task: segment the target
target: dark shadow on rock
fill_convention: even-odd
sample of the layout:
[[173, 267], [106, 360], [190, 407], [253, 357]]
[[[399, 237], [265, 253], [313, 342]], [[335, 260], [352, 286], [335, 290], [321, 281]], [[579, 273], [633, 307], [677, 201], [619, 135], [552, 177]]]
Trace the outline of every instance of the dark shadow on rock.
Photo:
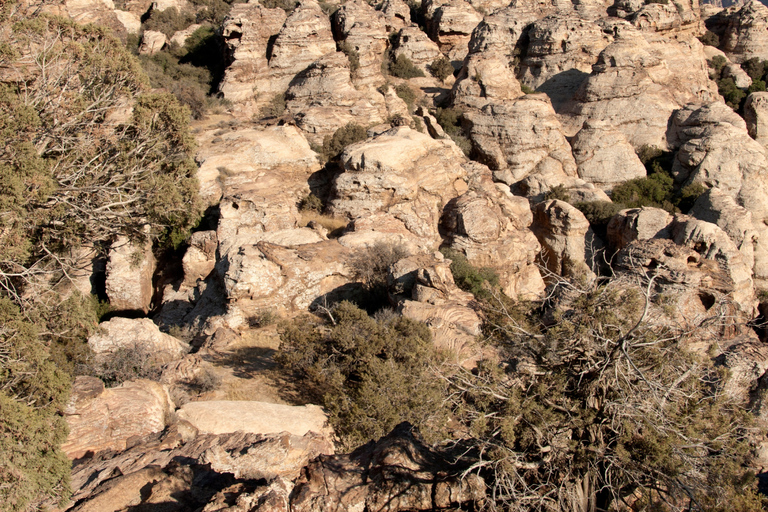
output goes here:
[[571, 100], [576, 92], [582, 84], [590, 75], [577, 69], [570, 69], [554, 75], [538, 87], [537, 90], [548, 95], [556, 112], [561, 113], [562, 108]]

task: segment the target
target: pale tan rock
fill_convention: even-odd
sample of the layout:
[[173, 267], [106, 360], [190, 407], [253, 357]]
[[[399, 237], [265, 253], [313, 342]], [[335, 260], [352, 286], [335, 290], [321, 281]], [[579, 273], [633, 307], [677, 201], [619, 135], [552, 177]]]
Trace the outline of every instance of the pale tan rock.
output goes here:
[[749, 135], [764, 147], [768, 147], [768, 92], [754, 92], [748, 96], [744, 106], [744, 116], [747, 126]]
[[720, 47], [732, 61], [739, 64], [753, 57], [757, 57], [763, 60], [768, 59], [768, 35], [765, 30], [768, 26], [768, 9], [760, 2], [756, 0], [747, 0], [746, 2], [733, 5], [719, 14], [719, 23], [725, 26], [724, 32], [720, 39]]
[[622, 210], [609, 221], [607, 228], [607, 234], [608, 242], [617, 250], [621, 250], [635, 240], [662, 239], [667, 239], [671, 237], [670, 226], [673, 220], [673, 216], [665, 210], [659, 208], [643, 207], [644, 208]]
[[124, 450], [131, 438], [161, 431], [165, 428], [168, 415], [172, 408], [172, 403], [166, 389], [158, 383], [146, 380], [130, 381], [116, 388], [104, 389], [100, 379], [80, 376], [75, 379], [69, 404], [63, 412], [69, 426], [69, 435], [62, 448], [69, 458], [77, 459], [89, 452], [97, 453], [104, 450]]
[[467, 54], [468, 50], [467, 46], [473, 31], [478, 24], [483, 20], [483, 16], [474, 9], [471, 4], [462, 0], [425, 0], [422, 4], [422, 9], [426, 22], [427, 30], [432, 40], [436, 41], [442, 53], [446, 54], [451, 61], [462, 61]]
[[616, 185], [629, 180], [646, 176], [646, 169], [623, 134], [606, 122], [597, 120], [588, 120], [575, 136], [571, 142], [574, 157], [580, 178], [601, 188], [609, 191]]
[[114, 13], [118, 20], [123, 26], [125, 30], [128, 34], [138, 35], [141, 30], [141, 21], [139, 16], [133, 13], [127, 11], [115, 10]]
[[270, 74], [267, 51], [271, 38], [277, 37], [286, 19], [286, 12], [280, 8], [267, 9], [257, 2], [234, 4], [223, 24], [222, 32], [230, 57], [233, 61], [227, 68], [219, 90], [226, 98], [239, 106], [239, 110], [245, 115], [253, 115], [276, 94], [284, 92], [288, 84], [278, 84], [274, 87], [264, 83], [255, 84], [254, 81]]
[[476, 312], [469, 305], [473, 299], [472, 295], [457, 288], [450, 270], [450, 261], [443, 259], [439, 252], [432, 255], [421, 255], [403, 259], [391, 266], [388, 278], [389, 290], [394, 294], [393, 301], [399, 308], [403, 316], [422, 322], [429, 326], [435, 346], [450, 353], [454, 362], [472, 368], [483, 353], [475, 339], [481, 334], [482, 323]]
[[377, 91], [370, 89], [366, 92], [358, 91], [353, 85], [350, 75], [349, 62], [344, 54], [337, 52], [326, 55], [314, 62], [296, 76], [286, 92], [287, 110], [292, 113], [298, 127], [304, 131], [311, 142], [321, 145], [325, 136], [332, 136], [337, 129], [351, 123], [367, 126], [383, 122], [388, 117], [385, 99]]
[[396, 58], [401, 55], [407, 58], [426, 75], [429, 75], [429, 67], [434, 60], [442, 56], [439, 46], [426, 35], [422, 30], [417, 27], [408, 26], [401, 29], [398, 33], [394, 48], [394, 57]]
[[[239, 106], [234, 112], [240, 117], [260, 116], [261, 108], [270, 103], [276, 96], [284, 93], [295, 76], [321, 57], [336, 52], [336, 44], [333, 38], [330, 21], [315, 0], [305, 0], [286, 18], [283, 9], [264, 9], [255, 4], [246, 4], [247, 7], [233, 8], [228, 23], [225, 19], [224, 37], [233, 52], [235, 61], [228, 69], [220, 87], [225, 97]], [[271, 52], [267, 55], [268, 46]]]
[[144, 31], [139, 49], [139, 53], [142, 55], [153, 55], [158, 52], [161, 51], [168, 41], [166, 36], [161, 32], [149, 30]]
[[703, 32], [703, 24], [700, 18], [698, 0], [687, 1], [683, 0], [682, 2], [662, 4], [658, 3], [645, 4], [632, 15], [632, 24], [640, 30], [662, 33], [669, 36], [679, 37], [684, 36], [693, 37]]
[[102, 512], [108, 510], [119, 510], [140, 505], [142, 501], [144, 492], [147, 488], [160, 481], [164, 480], [167, 476], [162, 470], [156, 467], [146, 467], [122, 477], [107, 489], [73, 509], [73, 512]]
[[170, 37], [169, 43], [174, 43], [183, 48], [187, 40], [194, 32], [203, 25], [197, 24], [193, 24], [185, 29], [176, 32]]
[[381, 10], [384, 17], [385, 27], [387, 34], [411, 25], [411, 21], [410, 12], [410, 8], [404, 0], [386, 0], [382, 3]]
[[556, 110], [574, 94], [583, 80], [588, 77], [602, 50], [613, 41], [613, 27], [616, 23], [601, 19], [589, 19], [576, 15], [567, 15], [557, 14], [533, 22], [528, 33], [529, 42], [526, 54], [520, 65], [520, 80], [522, 84], [545, 93], [549, 96]]
[[754, 314], [757, 308], [757, 302], [753, 283], [751, 266], [741, 253], [738, 248], [725, 232], [716, 225], [680, 214], [677, 214], [671, 227], [672, 239], [679, 245], [686, 246], [695, 250], [705, 258], [716, 261], [729, 278], [733, 288], [731, 295], [733, 299], [747, 315]]
[[335, 293], [342, 293], [341, 299], [346, 298], [342, 287], [352, 281], [353, 273], [347, 264], [352, 252], [334, 239], [318, 243], [302, 245], [290, 248], [264, 242], [243, 246], [231, 251], [217, 263], [217, 269], [223, 277], [226, 297], [230, 310], [237, 309], [239, 317], [232, 318], [242, 323], [246, 317], [265, 309], [271, 309], [277, 313], [303, 311], [328, 294], [331, 303]]
[[335, 177], [329, 211], [338, 216], [353, 219], [385, 211], [402, 221], [411, 233], [432, 243], [439, 244], [438, 224], [442, 207], [451, 199], [457, 196], [466, 174], [461, 165], [467, 159], [451, 140], [436, 140], [427, 135], [405, 127], [396, 127], [373, 139], [349, 146], [340, 157], [345, 172]]
[[511, 195], [508, 188], [493, 183], [489, 169], [474, 163], [471, 168], [470, 190], [448, 203], [443, 219], [443, 228], [449, 236], [449, 247], [464, 254], [473, 266], [491, 268], [497, 273], [502, 290], [510, 297], [534, 298], [544, 291], [544, 284], [534, 264], [541, 247], [535, 236], [529, 229], [533, 217], [527, 199]]
[[120, 350], [138, 350], [150, 355], [151, 360], [156, 364], [163, 364], [180, 359], [189, 351], [189, 344], [160, 331], [157, 325], [147, 318], [134, 319], [115, 317], [99, 324], [99, 331], [88, 338], [88, 345], [98, 360], [104, 360]]
[[674, 40], [653, 34], [642, 34], [631, 26], [618, 26], [616, 39], [603, 50], [591, 74], [582, 84], [572, 99], [562, 107], [561, 113], [565, 130], [569, 134], [575, 133], [588, 118], [601, 119], [616, 127], [624, 134], [636, 150], [645, 145], [658, 147], [663, 149], [667, 147], [667, 126], [672, 113], [684, 105], [694, 102], [700, 103], [713, 101], [719, 98], [714, 83], [709, 80], [701, 43], [695, 39]]
[[469, 131], [469, 135], [480, 162], [489, 166], [494, 172], [494, 180], [512, 185], [532, 174], [545, 173], [554, 173], [566, 177], [576, 177], [577, 168], [561, 125], [547, 96], [542, 94], [530, 94], [512, 101], [488, 104], [478, 112], [471, 111], [464, 114]]
[[205, 280], [214, 268], [216, 260], [216, 252], [218, 245], [218, 238], [215, 230], [209, 231], [200, 231], [193, 233], [189, 240], [189, 245], [182, 259], [184, 275], [184, 285], [193, 286], [200, 280]]
[[360, 87], [374, 88], [385, 82], [381, 69], [388, 43], [388, 35], [391, 30], [386, 30], [386, 14], [376, 10], [364, 0], [355, 0], [343, 3], [333, 16], [334, 31], [343, 39], [342, 43], [357, 53], [358, 67], [352, 74], [354, 83]]
[[[762, 233], [758, 232], [750, 212], [736, 203], [735, 199], [716, 188], [711, 188], [698, 198], [688, 215], [716, 225], [725, 231], [741, 252], [748, 264], [753, 267], [755, 277], [767, 276], [766, 269], [761, 266], [765, 259], [762, 255], [765, 248]], [[762, 253], [758, 258], [761, 263], [760, 269], [755, 266], [755, 253]]]
[[106, 293], [112, 307], [116, 310], [132, 310], [148, 312], [151, 304], [153, 292], [152, 278], [155, 270], [156, 262], [149, 242], [139, 247], [121, 235], [111, 246], [106, 271]]
[[536, 205], [533, 210], [533, 223], [531, 229], [541, 244], [542, 250], [540, 257], [543, 264], [550, 271], [558, 275], [566, 277], [573, 277], [583, 275], [591, 276], [591, 271], [586, 263], [585, 254], [585, 241], [587, 232], [589, 228], [589, 222], [579, 210], [569, 204], [559, 200], [550, 200]]
[[729, 63], [723, 67], [722, 74], [723, 78], [732, 78], [737, 87], [747, 89], [752, 83], [752, 78], [743, 70], [739, 64]]
[[746, 124], [738, 118], [734, 119], [732, 113], [720, 114], [728, 108], [717, 104], [711, 104], [694, 111], [683, 110], [677, 113], [675, 123], [681, 144], [675, 158], [672, 171], [678, 183], [700, 183], [706, 187], [714, 187], [731, 196], [742, 206], [751, 212], [756, 223], [764, 223], [768, 216], [768, 204], [764, 199], [768, 193], [768, 155], [765, 148], [749, 136], [746, 130]]
[[469, 54], [452, 89], [453, 105], [459, 108], [465, 107], [480, 109], [490, 103], [500, 103], [518, 98], [524, 95], [520, 85], [513, 71], [503, 58], [492, 52]]
[[189, 9], [190, 6], [188, 0], [154, 0], [152, 6], [153, 4], [153, 10], [164, 11], [168, 9], [173, 8], [177, 10], [177, 12], [182, 12]]
[[327, 425], [328, 417], [321, 407], [315, 405], [293, 406], [254, 401], [200, 401], [185, 404], [176, 412], [179, 418], [188, 421], [202, 433], [219, 434], [238, 432], [261, 434], [277, 434], [284, 431], [300, 437], [311, 431], [328, 437], [332, 433]]

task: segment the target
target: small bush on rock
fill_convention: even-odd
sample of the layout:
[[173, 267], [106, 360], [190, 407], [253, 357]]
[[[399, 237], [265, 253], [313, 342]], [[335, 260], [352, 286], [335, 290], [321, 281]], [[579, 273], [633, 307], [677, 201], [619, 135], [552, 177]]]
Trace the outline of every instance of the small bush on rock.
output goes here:
[[424, 73], [417, 67], [413, 63], [409, 58], [402, 54], [397, 56], [394, 62], [390, 62], [389, 69], [390, 74], [398, 78], [407, 79], [415, 78], [424, 76]]
[[307, 398], [320, 401], [329, 412], [331, 424], [345, 448], [353, 448], [385, 434], [402, 421], [410, 421], [432, 440], [439, 439], [443, 432], [446, 417], [442, 407], [442, 382], [433, 375], [429, 368], [440, 361], [432, 343], [430, 331], [426, 325], [398, 315], [380, 315], [376, 320], [349, 302], [341, 302], [331, 312], [335, 324], [329, 327], [313, 325], [308, 321], [285, 323], [280, 326], [281, 343], [276, 359], [300, 378]]
[[357, 142], [364, 141], [367, 137], [367, 132], [362, 126], [352, 123], [350, 123], [336, 130], [332, 136], [325, 136], [321, 150], [321, 155], [327, 160], [331, 160], [337, 158], [346, 147]]
[[455, 71], [449, 59], [444, 56], [440, 56], [431, 63], [429, 67], [430, 73], [435, 77], [444, 82], [448, 76], [453, 75]]
[[400, 84], [395, 87], [395, 94], [399, 97], [407, 104], [409, 111], [412, 111], [414, 107], [416, 99], [416, 96], [412, 89], [406, 84]]
[[719, 46], [719, 38], [713, 31], [707, 30], [703, 35], [698, 38], [702, 44], [717, 47]]
[[493, 269], [489, 268], [479, 268], [472, 265], [467, 259], [465, 255], [455, 250], [448, 248], [444, 248], [440, 251], [445, 257], [451, 260], [450, 268], [456, 285], [463, 290], [471, 293], [479, 298], [488, 298], [489, 294], [487, 288], [488, 285], [495, 287], [499, 285], [499, 277]]

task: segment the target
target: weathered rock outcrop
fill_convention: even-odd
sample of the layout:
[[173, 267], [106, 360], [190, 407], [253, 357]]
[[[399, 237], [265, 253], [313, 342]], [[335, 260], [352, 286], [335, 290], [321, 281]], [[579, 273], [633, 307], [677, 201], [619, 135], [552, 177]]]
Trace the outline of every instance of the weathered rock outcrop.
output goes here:
[[162, 431], [166, 427], [169, 414], [173, 409], [173, 405], [166, 389], [158, 383], [146, 380], [132, 381], [115, 388], [105, 389], [103, 384], [98, 378], [81, 376], [75, 379], [69, 403], [63, 412], [69, 426], [69, 435], [66, 442], [62, 445], [62, 450], [72, 459], [81, 458], [89, 452], [96, 453], [105, 450], [125, 450], [132, 438]]
[[609, 221], [607, 228], [608, 241], [615, 250], [621, 250], [635, 240], [666, 239], [671, 238], [671, 232], [669, 228], [674, 218], [668, 211], [659, 208], [643, 207], [643, 208], [623, 210]]
[[388, 116], [384, 97], [372, 87], [365, 92], [358, 91], [352, 84], [348, 59], [343, 53], [337, 52], [326, 55], [314, 62], [294, 77], [286, 91], [287, 109], [293, 116], [299, 128], [306, 132], [310, 141], [321, 145], [324, 137], [332, 135], [338, 128], [353, 122], [363, 126], [369, 126], [383, 122]]
[[132, 243], [127, 237], [121, 236], [111, 245], [106, 271], [106, 292], [112, 307], [117, 310], [132, 310], [148, 312], [151, 304], [153, 292], [152, 279], [156, 267], [156, 263], [150, 243], [139, 245]]
[[466, 189], [466, 172], [461, 165], [467, 159], [451, 140], [436, 140], [426, 135], [406, 127], [396, 127], [370, 140], [349, 146], [341, 156], [344, 172], [335, 178], [329, 208], [332, 213], [354, 219], [381, 212], [385, 212], [401, 222], [414, 237], [417, 244], [433, 250], [439, 245], [441, 239], [437, 229], [443, 205]]
[[483, 16], [475, 10], [471, 4], [462, 0], [426, 0], [421, 7], [425, 17], [427, 30], [432, 40], [437, 42], [442, 53], [446, 54], [451, 61], [462, 61], [467, 54], [467, 46], [473, 31], [478, 24], [483, 20]]
[[156, 324], [146, 318], [134, 319], [115, 317], [98, 325], [100, 330], [88, 339], [88, 346], [96, 356], [97, 360], [104, 360], [121, 351], [126, 351], [127, 357], [133, 357], [132, 354], [140, 352], [149, 356], [151, 362], [155, 364], [163, 364], [180, 359], [190, 350], [188, 344], [172, 336], [161, 332]]
[[139, 49], [139, 53], [142, 55], [154, 55], [163, 49], [168, 42], [168, 40], [165, 34], [161, 32], [149, 30], [144, 31]]
[[599, 19], [587, 19], [574, 15], [560, 15], [549, 16], [533, 22], [527, 32], [528, 42], [526, 55], [520, 64], [520, 82], [527, 86], [546, 93], [550, 98], [556, 110], [576, 92], [584, 79], [588, 77], [602, 50], [613, 41], [613, 28], [617, 23]]
[[367, 510], [373, 512], [381, 512], [397, 510], [432, 510], [451, 509], [458, 506], [479, 506], [485, 498], [485, 483], [473, 472], [461, 479], [460, 472], [468, 464], [457, 455], [432, 451], [413, 437], [408, 426], [404, 424], [377, 442], [372, 442], [347, 455], [321, 457], [307, 466], [291, 495], [290, 510], [297, 512], [329, 512], [335, 510]]
[[720, 13], [715, 23], [724, 27], [720, 42], [720, 47], [733, 62], [740, 63], [754, 57], [764, 60], [768, 58], [768, 34], [766, 30], [768, 26], [768, 8], [757, 0], [748, 0], [742, 4], [738, 3]]
[[470, 263], [479, 268], [490, 267], [498, 274], [501, 288], [508, 296], [523, 299], [536, 299], [544, 290], [544, 283], [535, 264], [535, 260], [540, 250], [540, 245], [530, 229], [532, 216], [528, 202], [525, 198], [512, 195], [504, 185], [492, 183], [489, 169], [476, 163], [468, 167], [471, 176], [470, 190], [447, 204], [442, 224], [449, 237], [449, 246], [465, 255]]
[[588, 120], [570, 142], [580, 178], [605, 190], [609, 191], [616, 185], [625, 181], [646, 176], [646, 169], [624, 135], [620, 131], [604, 121], [596, 120]]
[[423, 254], [402, 259], [391, 266], [388, 276], [388, 285], [391, 302], [397, 305], [403, 316], [422, 322], [429, 326], [435, 346], [450, 353], [454, 362], [472, 367], [482, 355], [482, 350], [475, 340], [480, 333], [481, 320], [470, 304], [474, 297], [469, 293], [459, 290], [455, 284], [450, 269], [450, 261], [444, 259], [440, 252], [431, 255]]
[[572, 99], [560, 111], [567, 134], [575, 133], [587, 119], [594, 118], [604, 120], [621, 131], [636, 150], [645, 145], [667, 148], [667, 128], [670, 117], [675, 110], [691, 102], [707, 102], [719, 99], [714, 83], [709, 80], [701, 43], [697, 39], [683, 40], [671, 40], [652, 34], [643, 35], [630, 26], [619, 26], [614, 41], [603, 50], [589, 77], [584, 81]]
[[768, 92], [756, 92], [749, 95], [744, 106], [744, 118], [746, 122], [749, 135], [764, 147], [768, 147]]
[[520, 85], [512, 70], [503, 58], [490, 52], [469, 54], [452, 90], [453, 105], [458, 108], [465, 108], [480, 109], [490, 103], [502, 103], [508, 100], [513, 100], [524, 95]]
[[100, 512], [107, 510], [120, 510], [127, 506], [162, 504], [181, 508], [193, 506], [202, 508], [220, 490], [239, 482], [252, 482], [245, 488], [250, 490], [258, 486], [253, 481], [261, 479], [291, 487], [291, 480], [298, 477], [302, 467], [319, 455], [333, 454], [333, 446], [321, 436], [310, 433], [300, 437], [286, 433], [267, 436], [240, 432], [232, 434], [199, 434], [188, 422], [180, 421], [163, 433], [143, 437], [137, 445], [121, 453], [103, 452], [90, 459], [78, 460], [72, 473], [73, 501], [82, 501], [77, 510]]
[[[342, 38], [342, 45], [346, 45], [347, 51], [354, 52], [354, 56], [357, 60], [357, 67], [352, 74], [353, 80], [356, 85], [364, 87], [376, 87], [385, 81], [381, 71], [381, 66], [385, 56], [388, 43], [388, 31], [386, 27], [386, 14], [376, 10], [363, 0], [356, 0], [345, 3], [337, 10], [332, 19], [335, 33]], [[406, 12], [410, 22], [410, 13], [406, 5]]]
[[408, 26], [401, 29], [397, 34], [397, 38], [394, 45], [394, 57], [396, 58], [401, 55], [406, 57], [426, 75], [429, 75], [429, 67], [433, 61], [442, 55], [437, 44], [428, 37], [422, 30], [417, 27]]
[[532, 230], [541, 244], [542, 250], [540, 256], [542, 264], [551, 272], [560, 276], [570, 277], [589, 276], [592, 272], [586, 264], [585, 253], [585, 242], [587, 233], [590, 228], [589, 222], [580, 211], [568, 203], [558, 200], [551, 200], [537, 204], [533, 210], [533, 217]]
[[494, 180], [513, 185], [532, 175], [554, 186], [577, 176], [577, 168], [561, 125], [547, 96], [542, 94], [530, 94], [512, 101], [488, 104], [479, 111], [470, 111], [465, 114], [470, 138], [481, 162], [487, 165], [494, 171]]
[[180, 419], [187, 421], [202, 433], [211, 434], [222, 434], [238, 432], [253, 434], [274, 434], [286, 432], [294, 436], [303, 436], [311, 431], [331, 438], [332, 433], [327, 425], [328, 417], [321, 407], [315, 405], [293, 406], [254, 401], [199, 401], [186, 403], [176, 413]]

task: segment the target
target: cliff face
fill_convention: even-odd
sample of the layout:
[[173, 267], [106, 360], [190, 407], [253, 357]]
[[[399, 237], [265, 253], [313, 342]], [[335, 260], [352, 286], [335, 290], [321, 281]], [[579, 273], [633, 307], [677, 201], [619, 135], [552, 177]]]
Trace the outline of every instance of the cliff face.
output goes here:
[[[735, 64], [768, 58], [768, 8], [754, 0], [714, 13], [694, 1], [674, 3], [426, 0], [416, 7], [394, 0], [374, 6], [360, 0], [340, 4], [301, 0], [292, 10], [253, 0], [234, 4], [217, 30], [227, 64], [216, 92], [226, 101], [226, 110], [195, 123], [199, 192], [212, 214], [209, 225], [193, 234], [174, 274], [159, 270], [150, 248], [116, 240], [106, 262], [106, 293], [117, 309], [151, 312], [154, 323], [191, 343], [160, 333], [148, 319], [113, 319], [89, 341], [103, 359], [128, 348], [152, 353], [161, 383], [142, 380], [105, 390], [95, 381], [79, 380], [66, 416], [71, 425], [66, 451], [75, 459], [73, 510], [114, 510], [160, 502], [210, 511], [367, 509], [396, 511], [481, 506], [488, 497], [483, 479], [443, 453], [423, 446], [405, 427], [349, 455], [332, 455], [334, 435], [319, 407], [298, 405], [301, 392], [273, 367], [279, 336], [265, 319], [274, 316], [291, 319], [310, 311], [333, 321], [332, 304], [345, 299], [362, 302], [369, 290], [360, 262], [385, 246], [395, 255], [383, 269], [383, 300], [401, 315], [427, 323], [437, 346], [464, 369], [499, 354], [476, 341], [492, 319], [449, 271], [451, 254], [495, 274], [497, 289], [512, 302], [551, 300], [553, 286], [566, 278], [585, 284], [614, 275], [658, 276], [656, 291], [680, 305], [663, 326], [702, 325], [721, 305], [741, 328], [706, 338], [739, 341], [715, 350], [738, 370], [728, 393], [746, 396], [765, 379], [768, 357], [763, 349], [732, 355], [735, 346], [757, 345], [755, 334], [742, 326], [758, 317], [758, 291], [768, 286], [768, 161], [765, 92], [751, 92], [740, 115], [724, 103], [713, 78], [715, 57], [727, 58], [733, 83], [746, 88], [758, 81]], [[134, 18], [172, 6], [161, 3], [64, 0], [45, 7], [50, 12], [111, 27], [124, 36], [137, 31]], [[171, 43], [143, 31], [147, 54]], [[700, 42], [707, 25], [719, 38], [719, 51]], [[194, 394], [191, 385], [211, 377], [211, 388]], [[195, 2], [172, 5], [181, 12], [201, 12]], [[650, 200], [658, 183], [668, 188]], [[136, 266], [135, 252], [146, 254]]]

